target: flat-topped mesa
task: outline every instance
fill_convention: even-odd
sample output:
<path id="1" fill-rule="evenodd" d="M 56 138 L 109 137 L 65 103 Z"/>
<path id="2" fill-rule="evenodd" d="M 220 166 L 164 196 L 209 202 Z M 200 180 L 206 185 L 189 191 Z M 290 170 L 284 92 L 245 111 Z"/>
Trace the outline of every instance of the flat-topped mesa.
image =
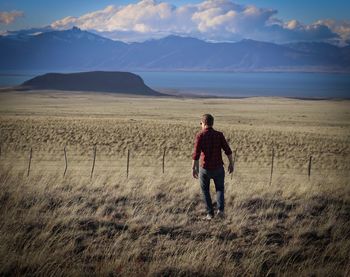
<path id="1" fill-rule="evenodd" d="M 164 95 L 152 89 L 146 85 L 141 77 L 135 74 L 127 72 L 103 71 L 92 71 L 90 72 L 68 73 L 49 73 L 35 77 L 21 84 L 17 89 L 26 90 L 54 90 L 77 91 L 85 91 L 104 92 L 117 93 L 141 95 L 158 96 Z"/>

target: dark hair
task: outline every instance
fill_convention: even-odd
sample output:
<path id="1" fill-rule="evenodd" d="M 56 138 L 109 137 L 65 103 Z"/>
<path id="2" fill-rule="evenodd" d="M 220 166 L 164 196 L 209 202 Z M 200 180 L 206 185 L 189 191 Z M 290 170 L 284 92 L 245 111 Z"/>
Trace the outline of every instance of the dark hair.
<path id="1" fill-rule="evenodd" d="M 214 117 L 210 114 L 205 114 L 203 115 L 202 116 L 202 121 L 205 125 L 209 126 L 213 126 L 214 122 Z"/>

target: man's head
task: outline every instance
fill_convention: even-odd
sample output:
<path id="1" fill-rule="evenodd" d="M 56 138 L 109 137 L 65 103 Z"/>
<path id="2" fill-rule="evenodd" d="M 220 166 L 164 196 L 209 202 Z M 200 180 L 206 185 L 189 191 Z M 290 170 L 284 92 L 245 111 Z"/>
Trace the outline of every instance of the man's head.
<path id="1" fill-rule="evenodd" d="M 212 127 L 214 123 L 214 117 L 210 114 L 206 114 L 202 115 L 201 123 L 202 129 L 204 129 L 208 127 Z"/>

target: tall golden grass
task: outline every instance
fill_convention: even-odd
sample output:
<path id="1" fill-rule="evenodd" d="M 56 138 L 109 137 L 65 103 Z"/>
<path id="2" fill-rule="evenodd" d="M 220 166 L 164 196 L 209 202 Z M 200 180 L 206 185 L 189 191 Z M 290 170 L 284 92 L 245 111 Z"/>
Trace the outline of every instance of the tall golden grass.
<path id="1" fill-rule="evenodd" d="M 118 97 L 109 95 L 54 93 L 48 94 L 28 93 L 0 94 L 0 140 L 2 149 L 0 157 L 0 275 L 46 275 L 153 276 L 345 276 L 350 274 L 350 249 L 349 122 L 348 101 L 304 101 L 288 99 L 163 99 Z M 215 127 L 223 132 L 239 155 L 233 177 L 227 175 L 225 181 L 226 216 L 224 220 L 203 221 L 204 208 L 198 182 L 191 177 L 191 154 L 194 136 L 199 129 L 199 115 L 208 111 L 215 115 Z M 276 152 L 273 180 L 269 183 L 272 146 Z M 97 146 L 96 166 L 90 179 L 93 145 Z M 126 152 L 131 150 L 129 178 L 126 178 Z M 308 158 L 314 156 L 311 180 L 307 175 Z M 27 178 L 28 157 L 30 146 L 33 150 L 31 170 Z M 64 177 L 64 145 L 68 155 L 68 171 Z M 163 175 L 161 166 L 164 147 L 166 150 L 166 167 Z"/>
<path id="2" fill-rule="evenodd" d="M 306 183 L 305 178 L 292 180 L 284 178 L 276 181 L 270 186 L 266 184 L 226 179 L 226 219 L 209 222 L 202 221 L 203 207 L 198 184 L 190 178 L 188 171 L 168 173 L 156 177 L 145 170 L 141 170 L 127 180 L 124 174 L 96 175 L 91 181 L 89 177 L 64 177 L 60 174 L 34 174 L 28 178 L 20 174 L 14 174 L 10 171 L 2 171 L 0 176 L 1 184 L 0 200 L 1 206 L 1 272 L 5 275 L 130 275 L 138 276 L 152 275 L 220 275 L 231 276 L 254 275 L 325 275 L 339 276 L 349 274 L 349 226 L 350 210 L 349 187 L 343 178 Z"/>

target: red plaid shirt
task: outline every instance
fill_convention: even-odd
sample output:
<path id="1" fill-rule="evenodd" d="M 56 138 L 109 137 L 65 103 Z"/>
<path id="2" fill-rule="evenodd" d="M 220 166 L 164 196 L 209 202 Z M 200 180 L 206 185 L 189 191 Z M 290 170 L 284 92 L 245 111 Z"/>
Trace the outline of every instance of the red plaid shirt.
<path id="1" fill-rule="evenodd" d="M 195 140 L 194 151 L 192 155 L 192 160 L 198 160 L 201 156 L 201 162 L 200 164 L 202 168 L 209 169 L 215 169 L 223 165 L 221 149 L 223 149 L 226 155 L 233 154 L 222 132 L 216 131 L 212 127 L 208 127 L 202 131 L 197 134 Z"/>

